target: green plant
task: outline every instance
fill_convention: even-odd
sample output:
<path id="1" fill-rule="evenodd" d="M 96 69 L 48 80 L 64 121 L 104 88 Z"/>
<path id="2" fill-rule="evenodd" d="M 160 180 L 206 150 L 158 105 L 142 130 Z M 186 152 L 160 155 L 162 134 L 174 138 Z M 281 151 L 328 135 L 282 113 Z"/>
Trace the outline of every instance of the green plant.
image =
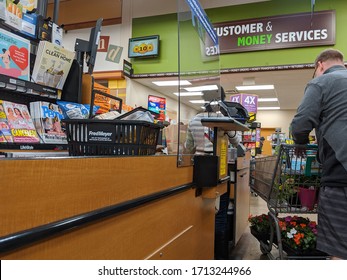
<path id="1" fill-rule="evenodd" d="M 265 214 L 260 214 L 262 215 L 254 216 L 250 215 L 248 219 L 251 228 L 260 233 L 269 233 L 270 231 L 270 223 L 269 216 Z"/>
<path id="2" fill-rule="evenodd" d="M 278 218 L 281 237 L 282 243 L 285 243 L 286 245 L 294 250 L 297 250 L 302 252 L 314 250 L 316 247 L 317 227 L 317 223 L 306 218 L 301 217 L 297 216 L 286 216 L 288 217 Z M 248 220 L 251 228 L 260 233 L 270 233 L 270 220 L 268 215 L 264 214 L 256 216 L 250 216 Z"/>
<path id="3" fill-rule="evenodd" d="M 293 199 L 293 195 L 297 193 L 298 191 L 298 183 L 297 178 L 293 177 L 295 176 L 289 175 L 285 174 L 281 175 L 277 183 L 274 184 L 275 189 L 275 193 L 274 194 L 280 204 L 292 201 Z"/>
<path id="4" fill-rule="evenodd" d="M 317 227 L 317 223 L 306 218 L 301 217 L 297 216 L 287 216 L 287 217 L 279 219 L 279 225 L 281 232 L 282 243 L 283 241 L 290 247 L 294 249 L 299 250 L 298 249 L 303 251 L 312 250 L 316 248 Z"/>

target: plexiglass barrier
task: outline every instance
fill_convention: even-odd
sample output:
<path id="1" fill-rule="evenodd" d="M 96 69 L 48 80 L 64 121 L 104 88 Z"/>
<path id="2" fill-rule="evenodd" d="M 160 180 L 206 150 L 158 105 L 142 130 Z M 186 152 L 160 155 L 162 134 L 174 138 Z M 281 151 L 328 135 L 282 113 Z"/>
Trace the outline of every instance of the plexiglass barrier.
<path id="1" fill-rule="evenodd" d="M 213 107 L 217 101 L 221 99 L 220 74 L 220 65 L 218 39 L 212 25 L 205 12 L 203 7 L 198 0 L 177 0 L 178 11 L 177 15 L 178 19 L 178 74 L 179 81 L 178 92 L 179 107 L 178 110 L 178 124 L 169 129 L 174 136 L 174 141 L 177 141 L 178 166 L 187 166 L 193 164 L 192 158 L 194 154 L 199 154 L 204 153 L 206 149 L 212 149 L 212 142 L 213 132 L 209 129 L 202 126 L 199 120 L 203 115 L 206 103 Z M 177 143 L 170 143 L 175 146 Z"/>

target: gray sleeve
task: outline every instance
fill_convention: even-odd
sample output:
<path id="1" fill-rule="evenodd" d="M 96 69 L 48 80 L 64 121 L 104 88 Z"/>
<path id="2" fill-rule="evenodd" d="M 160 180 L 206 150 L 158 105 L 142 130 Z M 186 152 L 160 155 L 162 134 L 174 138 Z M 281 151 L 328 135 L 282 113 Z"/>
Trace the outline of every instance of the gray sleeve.
<path id="1" fill-rule="evenodd" d="M 229 131 L 228 133 L 227 131 L 228 138 L 231 145 L 236 148 L 239 144 L 241 141 L 242 135 L 241 137 L 241 132 L 237 131 Z"/>
<path id="2" fill-rule="evenodd" d="M 312 130 L 318 126 L 319 120 L 321 113 L 321 103 L 322 97 L 321 90 L 319 86 L 315 84 L 308 84 L 305 90 L 304 96 L 291 123 L 291 130 L 294 142 L 297 144 L 307 144 L 309 141 L 309 135 Z"/>

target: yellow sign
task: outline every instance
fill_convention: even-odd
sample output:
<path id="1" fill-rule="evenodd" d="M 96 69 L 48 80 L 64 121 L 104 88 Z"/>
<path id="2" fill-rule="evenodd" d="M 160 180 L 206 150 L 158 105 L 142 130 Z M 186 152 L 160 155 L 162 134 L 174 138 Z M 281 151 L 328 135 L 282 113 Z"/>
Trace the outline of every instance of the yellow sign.
<path id="1" fill-rule="evenodd" d="M 220 177 L 226 176 L 227 174 L 227 156 L 228 144 L 228 140 L 224 137 L 222 137 L 220 143 L 220 169 L 219 173 Z"/>
<path id="2" fill-rule="evenodd" d="M 143 43 L 139 45 L 135 45 L 133 49 L 134 54 L 135 53 L 139 53 L 143 54 L 144 53 L 153 51 L 153 45 L 152 43 L 146 44 L 147 43 Z"/>

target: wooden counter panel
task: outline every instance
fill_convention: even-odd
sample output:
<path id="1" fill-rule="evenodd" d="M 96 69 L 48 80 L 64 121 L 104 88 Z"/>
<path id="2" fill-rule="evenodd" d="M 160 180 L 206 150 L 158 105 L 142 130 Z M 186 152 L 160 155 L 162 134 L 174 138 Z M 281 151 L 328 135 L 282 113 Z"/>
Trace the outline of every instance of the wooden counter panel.
<path id="1" fill-rule="evenodd" d="M 223 182 L 225 183 L 220 184 L 215 187 L 211 188 L 212 187 L 207 188 L 203 188 L 202 193 L 203 198 L 210 198 L 214 199 L 222 195 L 227 192 L 227 182 Z"/>
<path id="2" fill-rule="evenodd" d="M 148 258 L 157 259 L 214 259 L 214 199 L 205 199 L 201 197 L 195 197 L 195 190 L 191 189 L 178 194 L 149 204 L 124 213 L 120 215 L 64 234 L 60 236 L 5 255 L 0 255 L 0 259 L 101 259 L 144 259 Z"/>
<path id="3" fill-rule="evenodd" d="M 245 168 L 250 167 L 251 155 L 250 151 L 247 151 L 243 157 L 238 157 L 237 160 L 237 170 L 239 170 Z"/>
<path id="4" fill-rule="evenodd" d="M 1 236 L 52 222 L 143 196 L 174 187 L 192 182 L 192 167 L 176 168 L 176 156 L 152 156 L 148 157 L 135 157 L 81 158 L 21 160 L 0 160 L 1 179 L 0 190 L 0 219 L 1 223 L 0 232 Z"/>

